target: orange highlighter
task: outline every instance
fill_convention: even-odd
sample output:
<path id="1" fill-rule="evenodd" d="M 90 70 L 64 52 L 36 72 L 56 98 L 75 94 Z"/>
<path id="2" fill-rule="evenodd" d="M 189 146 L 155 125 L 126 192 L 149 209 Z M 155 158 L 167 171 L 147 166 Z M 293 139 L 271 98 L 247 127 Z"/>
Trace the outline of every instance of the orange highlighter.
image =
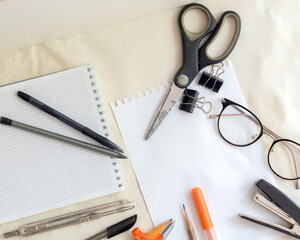
<path id="1" fill-rule="evenodd" d="M 204 231 L 205 239 L 208 240 L 217 240 L 217 237 L 214 230 L 213 225 L 204 197 L 201 189 L 197 187 L 192 190 L 192 193 L 196 206 Z"/>

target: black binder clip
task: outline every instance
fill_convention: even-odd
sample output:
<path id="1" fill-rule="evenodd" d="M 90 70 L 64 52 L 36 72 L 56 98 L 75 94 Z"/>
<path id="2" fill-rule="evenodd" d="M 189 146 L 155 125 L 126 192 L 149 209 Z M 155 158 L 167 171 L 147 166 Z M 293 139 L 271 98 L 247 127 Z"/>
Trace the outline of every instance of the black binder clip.
<path id="1" fill-rule="evenodd" d="M 208 114 L 212 109 L 212 103 L 208 101 L 205 101 L 205 97 L 202 97 L 198 98 L 199 94 L 199 92 L 195 90 L 189 89 L 185 89 L 181 104 L 180 103 L 179 109 L 190 113 L 194 113 L 193 112 L 195 108 L 201 109 L 204 113 Z M 210 105 L 209 109 L 207 110 L 204 109 L 205 104 L 206 105 Z"/>
<path id="2" fill-rule="evenodd" d="M 218 66 L 212 65 L 212 68 L 210 73 L 208 73 L 204 71 L 203 72 L 200 78 L 199 83 L 201 85 L 212 90 L 213 91 L 218 93 L 218 92 L 223 84 L 224 80 L 220 78 L 220 75 L 224 73 L 223 65 L 224 66 L 223 62 L 222 61 L 222 66 Z M 214 74 L 215 67 L 218 67 L 218 70 L 216 71 L 216 75 L 212 75 Z M 222 71 L 219 73 L 220 69 Z"/>

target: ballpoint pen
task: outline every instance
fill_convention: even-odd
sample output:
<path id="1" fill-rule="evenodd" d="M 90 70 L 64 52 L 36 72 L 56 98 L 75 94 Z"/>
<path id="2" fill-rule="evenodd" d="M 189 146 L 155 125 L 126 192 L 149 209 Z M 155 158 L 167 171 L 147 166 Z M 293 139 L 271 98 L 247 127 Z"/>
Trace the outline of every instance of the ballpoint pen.
<path id="1" fill-rule="evenodd" d="M 128 230 L 132 227 L 133 227 L 137 220 L 137 215 L 135 215 L 128 218 L 109 227 L 105 230 L 94 235 L 90 237 L 85 239 L 86 240 L 100 240 L 105 238 L 109 239 Z"/>
<path id="2" fill-rule="evenodd" d="M 127 157 L 119 152 L 117 152 L 107 148 L 95 145 L 88 143 L 72 138 L 65 136 L 52 132 L 39 128 L 22 123 L 15 121 L 12 120 L 8 118 L 2 117 L 0 117 L 0 123 L 6 125 L 15 127 L 28 131 L 42 135 L 49 137 L 69 143 L 73 144 L 89 149 L 117 158 L 127 158 Z"/>
<path id="3" fill-rule="evenodd" d="M 73 128 L 79 131 L 85 135 L 93 139 L 107 147 L 120 152 L 124 152 L 121 148 L 114 143 L 108 139 L 95 132 L 63 114 L 60 112 L 43 103 L 37 99 L 21 91 L 18 91 L 18 96 L 27 102 L 38 108 L 43 111 L 49 114 Z"/>

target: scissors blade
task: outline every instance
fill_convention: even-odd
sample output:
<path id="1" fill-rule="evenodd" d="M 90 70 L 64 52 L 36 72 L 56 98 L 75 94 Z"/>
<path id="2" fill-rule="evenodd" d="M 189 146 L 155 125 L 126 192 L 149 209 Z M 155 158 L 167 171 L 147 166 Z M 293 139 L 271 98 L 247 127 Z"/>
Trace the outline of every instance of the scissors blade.
<path id="1" fill-rule="evenodd" d="M 185 89 L 184 88 L 180 88 L 178 87 L 173 83 L 170 89 L 164 99 L 158 110 L 158 111 L 155 115 L 154 120 L 153 120 L 147 133 L 146 134 L 145 140 L 148 140 L 153 134 L 171 110 L 179 98 L 183 93 Z"/>

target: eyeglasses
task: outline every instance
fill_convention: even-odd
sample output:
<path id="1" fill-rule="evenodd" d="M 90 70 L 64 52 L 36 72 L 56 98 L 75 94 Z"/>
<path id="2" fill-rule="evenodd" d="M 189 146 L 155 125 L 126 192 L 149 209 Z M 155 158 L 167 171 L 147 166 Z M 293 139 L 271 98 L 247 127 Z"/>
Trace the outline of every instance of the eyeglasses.
<path id="1" fill-rule="evenodd" d="M 221 100 L 223 108 L 219 115 L 210 115 L 210 118 L 218 118 L 217 122 L 218 132 L 223 139 L 230 144 L 239 147 L 245 147 L 254 143 L 260 139 L 263 134 L 270 136 L 273 140 L 273 142 L 268 152 L 267 159 L 268 157 L 268 164 L 273 173 L 279 177 L 286 180 L 298 180 L 296 186 L 300 190 L 299 176 L 300 166 L 300 144 L 294 141 L 287 139 L 283 139 L 272 131 L 263 125 L 256 115 L 246 108 L 225 98 Z"/>

